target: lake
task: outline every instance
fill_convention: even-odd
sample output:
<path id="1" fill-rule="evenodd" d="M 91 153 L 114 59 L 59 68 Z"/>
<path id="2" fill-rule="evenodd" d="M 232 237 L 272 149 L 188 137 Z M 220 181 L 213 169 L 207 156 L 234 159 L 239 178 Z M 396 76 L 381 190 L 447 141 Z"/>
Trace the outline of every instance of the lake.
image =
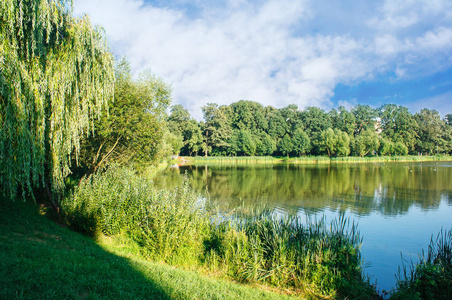
<path id="1" fill-rule="evenodd" d="M 274 209 L 281 214 L 294 213 L 315 218 L 325 217 L 329 221 L 342 213 L 359 224 L 358 228 L 363 238 L 362 253 L 366 265 L 365 272 L 372 276 L 372 282 L 377 281 L 377 289 L 389 291 L 395 286 L 395 276 L 402 261 L 401 253 L 406 260 L 415 259 L 422 249 L 426 250 L 432 235 L 436 236 L 442 228 L 447 229 L 452 228 L 452 162 L 412 162 L 408 163 L 372 163 L 304 165 L 282 164 L 269 165 L 263 164 L 247 165 L 227 164 L 192 165 L 166 169 L 154 180 L 157 186 L 171 188 L 178 187 L 182 183 L 185 173 L 193 188 L 200 192 L 207 192 L 211 200 L 225 213 L 239 206 L 244 210 L 265 205 Z"/>

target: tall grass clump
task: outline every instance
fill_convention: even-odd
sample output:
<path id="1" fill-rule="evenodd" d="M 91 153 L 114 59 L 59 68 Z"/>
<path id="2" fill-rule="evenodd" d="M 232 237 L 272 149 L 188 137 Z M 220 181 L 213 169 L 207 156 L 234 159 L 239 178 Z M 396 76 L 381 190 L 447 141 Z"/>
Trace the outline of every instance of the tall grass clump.
<path id="1" fill-rule="evenodd" d="M 131 169 L 111 167 L 106 172 L 97 174 L 74 190 L 72 194 L 63 201 L 62 206 L 66 222 L 75 229 L 91 234 L 98 232 L 109 235 L 125 234 L 141 246 L 143 254 L 153 259 L 178 264 L 195 264 L 203 252 L 203 243 L 209 231 L 209 219 L 206 206 L 189 187 L 187 182 L 180 188 L 174 191 L 160 190 L 156 189 L 150 181 L 137 175 Z"/>
<path id="2" fill-rule="evenodd" d="M 257 282 L 274 286 L 278 288 L 288 288 L 299 293 L 338 298 L 369 299 L 376 295 L 375 289 L 363 275 L 360 251 L 361 240 L 355 224 L 350 224 L 344 216 L 328 225 L 325 220 L 305 222 L 299 215 L 278 216 L 272 209 L 245 215 L 236 213 L 232 215 L 216 214 L 208 206 L 189 186 L 187 180 L 180 188 L 173 191 L 156 189 L 148 179 L 136 175 L 132 169 L 109 167 L 105 172 L 96 174 L 76 188 L 62 203 L 63 215 L 68 225 L 78 230 L 91 234 L 101 233 L 105 235 L 118 236 L 123 240 L 133 241 L 133 245 L 138 245 L 142 255 L 152 260 L 190 267 L 201 267 L 220 274 L 225 274 L 240 282 Z"/>
<path id="3" fill-rule="evenodd" d="M 390 299 L 452 299 L 452 229 L 448 231 L 441 230 L 434 241 L 433 237 L 432 238 L 426 254 L 423 250 L 419 256 L 419 261 L 416 265 L 412 261 L 408 268 L 404 262 L 397 277 L 396 291 L 392 294 Z"/>
<path id="4" fill-rule="evenodd" d="M 239 164 L 264 164 L 275 163 L 281 160 L 274 157 L 268 156 L 235 156 L 231 157 L 227 156 L 211 156 L 207 157 L 203 156 L 198 156 L 190 160 L 190 162 L 195 163 L 224 163 L 228 164 L 232 163 Z"/>
<path id="5" fill-rule="evenodd" d="M 355 299 L 360 297 L 365 298 L 376 296 L 375 288 L 368 281 L 363 274 L 360 250 L 361 240 L 355 224 L 349 224 L 348 219 L 342 217 L 328 225 L 325 220 L 303 222 L 298 215 L 284 216 L 276 216 L 270 209 L 253 216 L 238 216 L 217 226 L 211 237 L 207 249 L 207 261 L 215 268 L 221 268 L 236 280 L 243 282 L 260 282 L 282 287 L 303 291 L 309 294 L 342 298 L 349 297 Z"/>

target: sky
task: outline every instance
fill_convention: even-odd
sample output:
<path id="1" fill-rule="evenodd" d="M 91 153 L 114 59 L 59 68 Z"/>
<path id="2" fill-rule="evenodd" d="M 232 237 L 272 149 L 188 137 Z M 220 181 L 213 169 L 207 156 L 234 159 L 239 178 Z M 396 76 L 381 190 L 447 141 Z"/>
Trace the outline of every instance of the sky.
<path id="1" fill-rule="evenodd" d="M 342 105 L 348 109 L 358 104 L 367 104 L 375 108 L 390 103 L 407 106 L 413 114 L 423 108 L 436 109 L 442 116 L 452 112 L 452 0 L 340 0 L 249 0 L 74 0 L 76 15 L 88 14 L 94 24 L 104 28 L 112 50 L 116 58 L 126 57 L 130 62 L 134 73 L 150 70 L 173 87 L 173 104 L 182 104 L 198 120 L 202 119 L 201 107 L 208 103 L 229 104 L 242 100 L 250 100 L 278 108 L 294 103 L 301 109 L 315 105 L 327 111 Z"/>

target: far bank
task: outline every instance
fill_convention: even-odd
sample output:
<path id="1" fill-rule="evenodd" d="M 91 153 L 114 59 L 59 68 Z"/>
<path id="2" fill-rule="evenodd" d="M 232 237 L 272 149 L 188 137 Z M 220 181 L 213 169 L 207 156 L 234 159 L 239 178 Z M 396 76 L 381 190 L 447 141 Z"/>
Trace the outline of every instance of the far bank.
<path id="1" fill-rule="evenodd" d="M 351 156 L 343 157 L 313 156 L 290 157 L 256 156 L 236 156 L 232 157 L 226 156 L 197 156 L 193 157 L 187 156 L 181 156 L 173 160 L 172 164 L 182 165 L 195 164 L 217 163 L 232 164 L 276 164 L 280 163 L 303 164 L 323 164 L 346 163 L 399 162 L 419 162 L 442 161 L 452 161 L 452 156 L 448 155 L 437 155 L 433 156 L 419 155 L 410 155 L 406 156 L 382 156 L 360 157 L 355 157 Z"/>

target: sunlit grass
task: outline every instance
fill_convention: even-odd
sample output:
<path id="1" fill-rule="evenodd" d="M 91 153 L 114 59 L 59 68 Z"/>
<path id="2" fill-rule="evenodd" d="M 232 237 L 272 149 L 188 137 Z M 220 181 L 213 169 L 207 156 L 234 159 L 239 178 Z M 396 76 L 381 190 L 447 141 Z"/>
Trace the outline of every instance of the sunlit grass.
<path id="1" fill-rule="evenodd" d="M 120 168 L 111 168 L 104 173 L 96 175 L 76 189 L 72 195 L 63 201 L 62 206 L 67 224 L 78 230 L 93 234 L 99 233 L 109 236 L 122 237 L 130 240 L 126 244 L 135 245 L 134 252 L 153 261 L 160 261 L 189 268 L 204 269 L 219 273 L 239 282 L 256 283 L 263 283 L 282 290 L 287 288 L 307 294 L 335 297 L 339 295 L 372 295 L 375 291 L 362 275 L 360 251 L 360 239 L 355 224 L 348 231 L 346 219 L 341 219 L 330 225 L 323 221 L 302 224 L 298 216 L 276 217 L 273 212 L 268 210 L 250 215 L 236 215 L 230 218 L 218 215 L 215 210 L 210 208 L 207 200 L 199 197 L 189 186 L 187 182 L 176 191 L 157 190 L 150 181 L 134 174 L 132 170 Z"/>
<path id="2" fill-rule="evenodd" d="M 282 159 L 274 157 L 268 156 L 236 156 L 232 157 L 224 156 L 207 156 L 209 157 L 201 156 L 195 157 L 187 157 L 186 160 L 190 163 L 236 163 L 240 164 L 257 163 L 274 163 L 282 161 Z"/>
<path id="3" fill-rule="evenodd" d="M 273 157 L 269 156 L 261 157 L 257 156 L 251 157 L 242 156 L 238 157 L 214 156 L 204 157 L 205 156 L 191 157 L 186 157 L 184 158 L 188 164 L 262 164 L 276 164 L 281 163 L 304 164 L 318 164 L 341 163 L 361 163 L 384 162 L 417 162 L 440 161 L 452 161 L 452 156 L 446 155 L 423 156 L 411 155 L 406 156 L 378 156 L 358 157 L 354 156 L 340 157 L 316 156 L 286 157 Z"/>
<path id="4" fill-rule="evenodd" d="M 331 162 L 340 163 L 359 163 L 364 162 L 362 163 L 381 162 L 418 162 L 441 161 L 452 161 L 452 156 L 447 156 L 440 155 L 438 156 L 383 156 L 361 157 L 337 157 L 331 158 Z"/>
<path id="5" fill-rule="evenodd" d="M 37 212 L 40 208 L 33 203 L 11 202 L 0 199 L 0 299 L 286 299 L 290 297 L 273 293 L 260 289 L 239 285 L 229 281 L 205 277 L 194 271 L 189 271 L 144 259 L 137 254 L 138 247 L 128 240 L 117 241 L 117 237 L 109 238 L 100 235 L 96 243 L 93 239 L 70 230 L 51 221 Z"/>

